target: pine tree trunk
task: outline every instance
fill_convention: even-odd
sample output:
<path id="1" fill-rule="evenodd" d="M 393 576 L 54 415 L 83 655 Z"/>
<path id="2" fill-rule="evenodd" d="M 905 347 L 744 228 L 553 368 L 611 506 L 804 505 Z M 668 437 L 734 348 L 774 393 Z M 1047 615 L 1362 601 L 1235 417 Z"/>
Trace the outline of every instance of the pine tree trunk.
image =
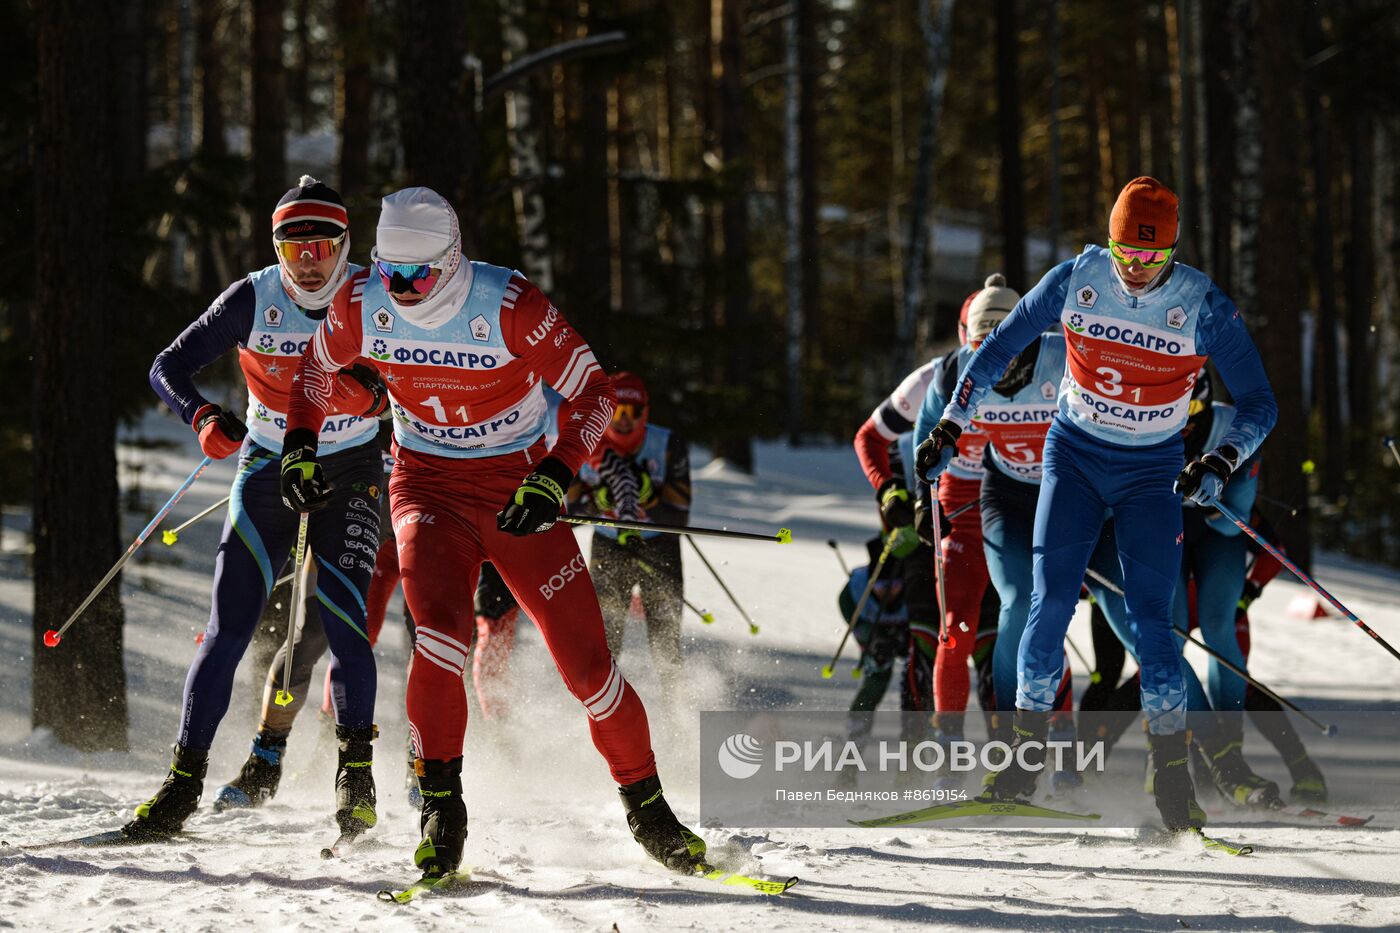
<path id="1" fill-rule="evenodd" d="M 349 202 L 367 194 L 369 183 L 369 147 L 371 131 L 372 67 L 375 44 L 369 21 L 369 0 L 339 0 L 338 11 L 340 70 L 340 194 Z"/>
<path id="2" fill-rule="evenodd" d="M 722 281 L 724 285 L 723 309 L 726 344 L 725 387 L 746 403 L 754 391 L 750 351 L 755 335 L 750 317 L 749 238 L 748 201 L 750 172 L 745 88 L 743 36 L 743 3 L 739 0 L 713 0 L 721 6 L 719 105 L 720 146 L 722 163 L 721 230 L 724 246 L 720 261 Z M 717 444 L 716 453 L 743 470 L 751 473 L 753 466 L 752 438 L 748 424 L 736 416 Z"/>
<path id="3" fill-rule="evenodd" d="M 285 151 L 286 115 L 286 84 L 282 53 L 284 35 L 283 20 L 283 0 L 253 0 L 252 58 L 252 111 L 253 215 L 260 218 L 270 213 L 280 197 L 296 180 L 288 178 Z M 260 245 L 250 263 L 259 267 L 272 259 L 270 246 Z M 258 237 L 255 243 L 267 244 L 266 238 Z"/>
<path id="4" fill-rule="evenodd" d="M 1201 254 L 1207 258 L 1206 266 L 1215 282 L 1238 300 L 1235 289 L 1235 268 L 1232 243 L 1235 205 L 1234 196 L 1236 161 L 1233 78 L 1236 74 L 1228 0 L 1202 0 L 1200 23 L 1203 71 L 1203 96 L 1205 107 L 1205 207 L 1209 217 L 1209 240 L 1201 244 Z"/>
<path id="5" fill-rule="evenodd" d="M 146 57 L 145 47 L 147 0 L 132 0 L 118 5 L 113 26 L 113 39 L 123 53 L 114 60 L 114 70 L 111 76 L 112 112 L 112 169 L 114 179 L 123 187 L 135 183 L 145 172 L 147 153 L 147 99 L 145 67 Z"/>
<path id="6" fill-rule="evenodd" d="M 200 149 L 203 154 L 211 156 L 226 155 L 225 122 L 222 97 L 223 63 L 217 41 L 224 13 L 222 0 L 199 0 L 197 11 L 197 60 L 200 71 L 201 101 L 201 120 Z"/>
<path id="7" fill-rule="evenodd" d="M 1376 338 L 1372 310 L 1376 292 L 1374 252 L 1376 245 L 1372 236 L 1373 186 L 1372 182 L 1375 135 L 1370 115 L 1357 113 L 1350 117 L 1349 138 L 1351 178 L 1349 243 L 1345 253 L 1348 330 L 1347 353 L 1351 448 L 1350 462 L 1357 470 L 1373 456 L 1377 442 L 1374 432 L 1375 395 L 1373 342 Z"/>
<path id="8" fill-rule="evenodd" d="M 1324 111 L 1321 92 L 1314 75 L 1305 75 L 1303 81 L 1307 134 L 1310 143 L 1314 214 L 1311 226 L 1314 274 L 1317 289 L 1316 338 L 1313 353 L 1312 406 L 1321 410 L 1324 441 L 1321 450 L 1320 479 L 1323 494 L 1333 500 L 1341 493 L 1346 466 L 1339 369 L 1338 314 L 1335 283 L 1334 231 L 1331 206 L 1332 196 L 1332 178 L 1330 148 L 1331 126 Z M 1323 40 L 1319 12 L 1314 8 L 1304 13 L 1308 55 L 1322 50 Z"/>
<path id="9" fill-rule="evenodd" d="M 479 204 L 466 202 L 472 194 L 471 180 L 475 174 L 476 142 L 470 130 L 476 121 L 473 80 L 463 65 L 464 48 L 457 29 L 461 24 L 451 17 L 445 22 L 440 4 L 428 0 L 398 0 L 396 14 L 399 41 L 396 60 L 399 126 L 403 150 L 405 174 L 410 184 L 429 187 L 447 199 L 456 210 L 461 223 L 464 248 L 471 254 L 475 252 Z"/>
<path id="10" fill-rule="evenodd" d="M 544 167 L 541 157 L 531 89 L 528 84 L 505 92 L 507 140 L 510 150 L 510 166 L 513 179 L 513 197 L 524 272 L 531 281 L 547 294 L 553 291 L 553 266 L 551 246 L 547 228 L 545 203 L 540 187 L 544 178 Z M 503 67 L 528 53 L 528 42 L 525 27 L 526 6 L 523 0 L 502 0 L 500 10 L 503 44 Z"/>
<path id="11" fill-rule="evenodd" d="M 1301 285 L 1298 261 L 1289 249 L 1270 248 L 1246 255 L 1242 248 L 1236 298 L 1258 342 L 1279 407 L 1278 425 L 1264 446 L 1262 491 L 1299 509 L 1295 519 L 1278 523 L 1283 544 L 1293 559 L 1306 568 L 1311 556 L 1308 491 L 1302 466 L 1308 458 L 1307 414 L 1302 399 Z M 1252 157 L 1257 168 L 1252 217 L 1247 211 L 1248 239 L 1252 248 L 1255 230 L 1263 232 L 1271 246 L 1301 228 L 1296 119 L 1301 78 L 1299 0 L 1275 0 L 1245 35 L 1253 52 L 1250 71 L 1238 71 L 1237 89 L 1257 88 L 1257 108 L 1241 126 L 1241 172 Z"/>
<path id="12" fill-rule="evenodd" d="M 118 10 L 76 0 L 48 0 L 35 6 L 38 58 L 35 151 L 37 292 L 32 316 L 35 408 L 33 413 L 34 541 L 33 725 L 51 729 L 60 740 L 81 750 L 126 750 L 128 726 L 120 578 L 114 579 L 55 649 L 42 647 L 43 632 L 60 626 L 119 556 L 121 544 L 115 441 L 114 393 L 108 385 L 110 330 L 119 318 L 93 310 L 109 308 L 108 244 L 111 231 L 112 165 L 108 86 L 92 76 L 106 74 L 114 56 L 109 26 Z M 84 274 L 72 275 L 72 255 L 54 244 L 82 243 Z"/>
<path id="13" fill-rule="evenodd" d="M 1023 292 L 1028 288 L 1025 251 L 1026 227 L 1024 185 L 1021 150 L 1022 133 L 1019 82 L 1018 24 L 1016 0 L 997 0 L 995 8 L 996 28 L 997 94 L 997 125 L 1000 157 L 1000 182 L 998 196 L 1000 205 L 1003 248 L 1003 272 L 1010 287 Z"/>
<path id="14" fill-rule="evenodd" d="M 310 45 L 309 28 L 310 0 L 295 0 L 293 34 L 296 53 L 294 66 L 288 70 L 287 91 L 295 121 L 294 125 L 297 133 L 306 133 L 310 128 L 312 108 L 310 93 Z"/>

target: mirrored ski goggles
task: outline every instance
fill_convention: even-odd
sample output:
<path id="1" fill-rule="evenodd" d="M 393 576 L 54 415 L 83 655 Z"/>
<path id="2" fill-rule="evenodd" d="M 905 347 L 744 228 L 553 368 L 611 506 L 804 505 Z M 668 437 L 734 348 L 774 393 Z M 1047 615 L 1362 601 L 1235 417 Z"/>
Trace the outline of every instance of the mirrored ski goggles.
<path id="1" fill-rule="evenodd" d="M 629 403 L 617 404 L 614 410 L 612 418 L 614 422 L 622 420 L 624 418 L 635 420 L 641 416 L 644 412 L 646 406 L 640 406 Z"/>
<path id="2" fill-rule="evenodd" d="M 1143 249 L 1122 244 L 1109 239 L 1109 246 L 1112 256 L 1119 262 L 1126 265 L 1136 261 L 1146 268 L 1154 268 L 1165 264 L 1172 255 L 1174 248 L 1159 250 Z"/>
<path id="3" fill-rule="evenodd" d="M 274 239 L 274 245 L 281 259 L 286 262 L 293 263 L 309 258 L 313 261 L 320 261 L 335 256 L 345 239 L 345 233 L 336 237 L 305 240 Z"/>
<path id="4" fill-rule="evenodd" d="M 425 295 L 431 292 L 442 273 L 442 269 L 431 263 L 395 263 L 374 259 L 373 264 L 386 290 L 392 293 L 405 294 L 410 292 Z"/>

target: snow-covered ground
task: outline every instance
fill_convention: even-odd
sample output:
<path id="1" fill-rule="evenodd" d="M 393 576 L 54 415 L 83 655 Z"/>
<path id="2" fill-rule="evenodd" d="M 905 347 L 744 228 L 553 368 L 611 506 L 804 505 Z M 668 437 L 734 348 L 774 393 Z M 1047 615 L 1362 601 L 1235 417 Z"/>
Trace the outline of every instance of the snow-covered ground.
<path id="1" fill-rule="evenodd" d="M 1363 830 L 1218 816 L 1212 826 L 1244 827 L 1258 851 L 1246 858 L 1140 844 L 1125 830 L 822 829 L 704 828 L 717 862 L 734 870 L 801 876 L 801 885 L 777 899 L 672 876 L 646 860 L 630 838 L 606 770 L 589 741 L 584 714 L 564 689 L 534 628 L 522 622 L 513 665 L 516 717 L 511 731 L 477 720 L 468 729 L 465 782 L 472 825 L 466 854 L 475 882 L 462 892 L 400 907 L 377 902 L 375 891 L 411 880 L 418 823 L 402 792 L 406 642 L 396 597 L 381 641 L 378 757 L 381 821 L 372 847 L 335 862 L 317 857 L 330 838 L 334 754 L 327 727 L 308 709 L 291 741 L 282 789 L 273 803 L 257 812 L 213 814 L 206 803 L 246 756 L 262 674 L 246 660 L 213 755 L 204 808 L 188 825 L 198 840 L 128 849 L 0 851 L 0 927 L 31 929 L 344 929 L 762 929 L 766 931 L 886 929 L 1302 930 L 1400 926 L 1400 830 L 1400 811 L 1382 812 Z M 849 449 L 794 450 L 761 444 L 754 478 L 713 462 L 696 467 L 696 523 L 760 530 L 792 527 L 792 546 L 702 539 L 701 544 L 762 629 L 753 637 L 703 567 L 687 554 L 688 597 L 718 617 L 710 627 L 685 619 L 686 684 L 677 709 L 845 709 L 853 681 L 818 677 L 842 630 L 834 599 L 842 577 L 826 540 L 836 538 L 849 561 L 858 561 L 873 524 L 873 500 Z M 117 827 L 157 786 L 168 760 L 184 674 L 206 616 L 217 519 L 188 530 L 172 550 L 153 540 L 125 574 L 131 753 L 83 755 L 29 728 L 31 590 L 21 548 L 25 515 L 9 512 L 0 542 L 0 839 L 29 845 Z M 1280 578 L 1256 605 L 1252 671 L 1307 709 L 1400 708 L 1395 662 L 1349 623 L 1290 619 L 1283 610 L 1303 587 Z M 638 631 L 620 662 L 650 708 L 667 795 L 684 820 L 696 814 L 698 755 L 694 714 L 669 722 Z M 1400 641 L 1400 575 L 1332 558 L 1319 561 L 1319 577 L 1382 634 Z M 181 449 L 152 455 L 124 445 L 122 463 L 139 463 L 144 502 L 153 511 L 197 460 L 188 430 L 153 415 L 136 433 L 176 440 Z M 225 494 L 232 465 L 212 467 L 176 510 L 177 522 Z M 1282 768 L 1261 751 L 1258 770 L 1282 780 Z M 1070 631 L 1082 646 L 1090 642 L 1082 617 Z M 132 513 L 127 522 L 133 536 L 147 516 Z"/>

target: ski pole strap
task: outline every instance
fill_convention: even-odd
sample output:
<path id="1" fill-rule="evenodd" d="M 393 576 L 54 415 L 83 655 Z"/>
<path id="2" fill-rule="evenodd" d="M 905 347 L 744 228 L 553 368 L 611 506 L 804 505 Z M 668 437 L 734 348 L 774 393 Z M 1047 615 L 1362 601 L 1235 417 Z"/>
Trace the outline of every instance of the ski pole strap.
<path id="1" fill-rule="evenodd" d="M 1281 551 L 1264 538 L 1231 509 L 1222 503 L 1217 503 L 1214 507 L 1224 516 L 1257 542 L 1300 580 L 1315 591 L 1399 661 L 1400 652 L 1390 644 L 1293 562 Z"/>
<path id="2" fill-rule="evenodd" d="M 56 646 L 66 632 L 119 572 L 149 536 L 211 463 L 211 458 L 206 456 L 174 492 L 169 499 L 142 530 L 118 560 L 59 629 L 45 633 L 45 643 L 51 647 Z"/>
<path id="3" fill-rule="evenodd" d="M 621 519 L 607 519 L 566 513 L 560 516 L 559 520 L 573 525 L 615 528 L 683 535 L 699 535 L 773 542 L 787 544 L 792 542 L 792 534 L 790 529 L 782 528 L 775 534 L 764 534 L 711 528 L 662 524 Z"/>

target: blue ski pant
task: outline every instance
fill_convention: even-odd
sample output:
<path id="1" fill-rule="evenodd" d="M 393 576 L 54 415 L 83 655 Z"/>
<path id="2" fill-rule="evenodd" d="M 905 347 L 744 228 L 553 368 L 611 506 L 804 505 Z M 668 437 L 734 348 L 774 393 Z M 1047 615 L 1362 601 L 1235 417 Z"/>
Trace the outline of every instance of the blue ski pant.
<path id="1" fill-rule="evenodd" d="M 996 645 L 993 651 L 992 665 L 997 709 L 1012 710 L 1017 692 L 1019 649 L 1029 619 L 1033 588 L 1033 537 L 1040 486 L 1006 476 L 989 459 L 981 490 L 981 507 L 984 552 L 991 579 L 1001 603 Z M 1089 566 L 1119 587 L 1122 583 L 1112 523 L 1105 523 L 1089 559 Z M 1121 597 L 1090 578 L 1085 581 L 1108 618 L 1124 623 L 1126 612 Z"/>
<path id="2" fill-rule="evenodd" d="M 1170 734 L 1186 729 L 1187 698 L 1180 651 L 1171 628 L 1176 585 L 1181 563 L 1182 523 L 1181 498 L 1172 487 L 1183 466 L 1183 442 L 1179 436 L 1154 446 L 1129 448 L 1098 440 L 1056 418 L 1050 427 L 1044 450 L 1044 470 L 1033 531 L 1033 589 L 1027 626 L 1019 645 L 1017 707 L 1050 711 L 1062 676 L 1064 636 L 1077 604 L 1084 573 L 1108 516 L 1114 519 L 1128 623 L 1141 673 L 1142 705 L 1153 733 Z"/>
<path id="3" fill-rule="evenodd" d="M 1237 635 L 1236 618 L 1245 580 L 1248 543 L 1244 534 L 1221 534 L 1191 510 L 1184 515 L 1186 528 L 1182 567 L 1175 600 L 1174 622 L 1183 629 L 1189 628 L 1187 581 L 1193 578 L 1196 588 L 1196 614 L 1201 636 L 1208 646 L 1242 669 L 1246 669 L 1246 660 Z M 1238 713 L 1244 710 L 1247 683 L 1213 657 L 1209 663 L 1207 690 L 1212 707 L 1217 711 Z"/>
<path id="4" fill-rule="evenodd" d="M 235 672 L 258 624 L 273 585 L 294 550 L 300 516 L 280 499 L 280 456 L 248 441 L 244 443 L 215 564 L 210 620 L 185 682 L 179 744 L 191 749 L 209 749 L 230 701 Z M 379 543 L 378 496 L 383 495 L 383 467 L 377 444 L 369 443 L 322 457 L 320 462 L 335 491 L 329 506 L 310 514 L 307 542 L 316 566 L 316 603 L 333 658 L 331 665 L 332 697 L 338 724 L 351 729 L 372 726 L 376 686 L 375 662 L 365 628 L 365 600 Z"/>

